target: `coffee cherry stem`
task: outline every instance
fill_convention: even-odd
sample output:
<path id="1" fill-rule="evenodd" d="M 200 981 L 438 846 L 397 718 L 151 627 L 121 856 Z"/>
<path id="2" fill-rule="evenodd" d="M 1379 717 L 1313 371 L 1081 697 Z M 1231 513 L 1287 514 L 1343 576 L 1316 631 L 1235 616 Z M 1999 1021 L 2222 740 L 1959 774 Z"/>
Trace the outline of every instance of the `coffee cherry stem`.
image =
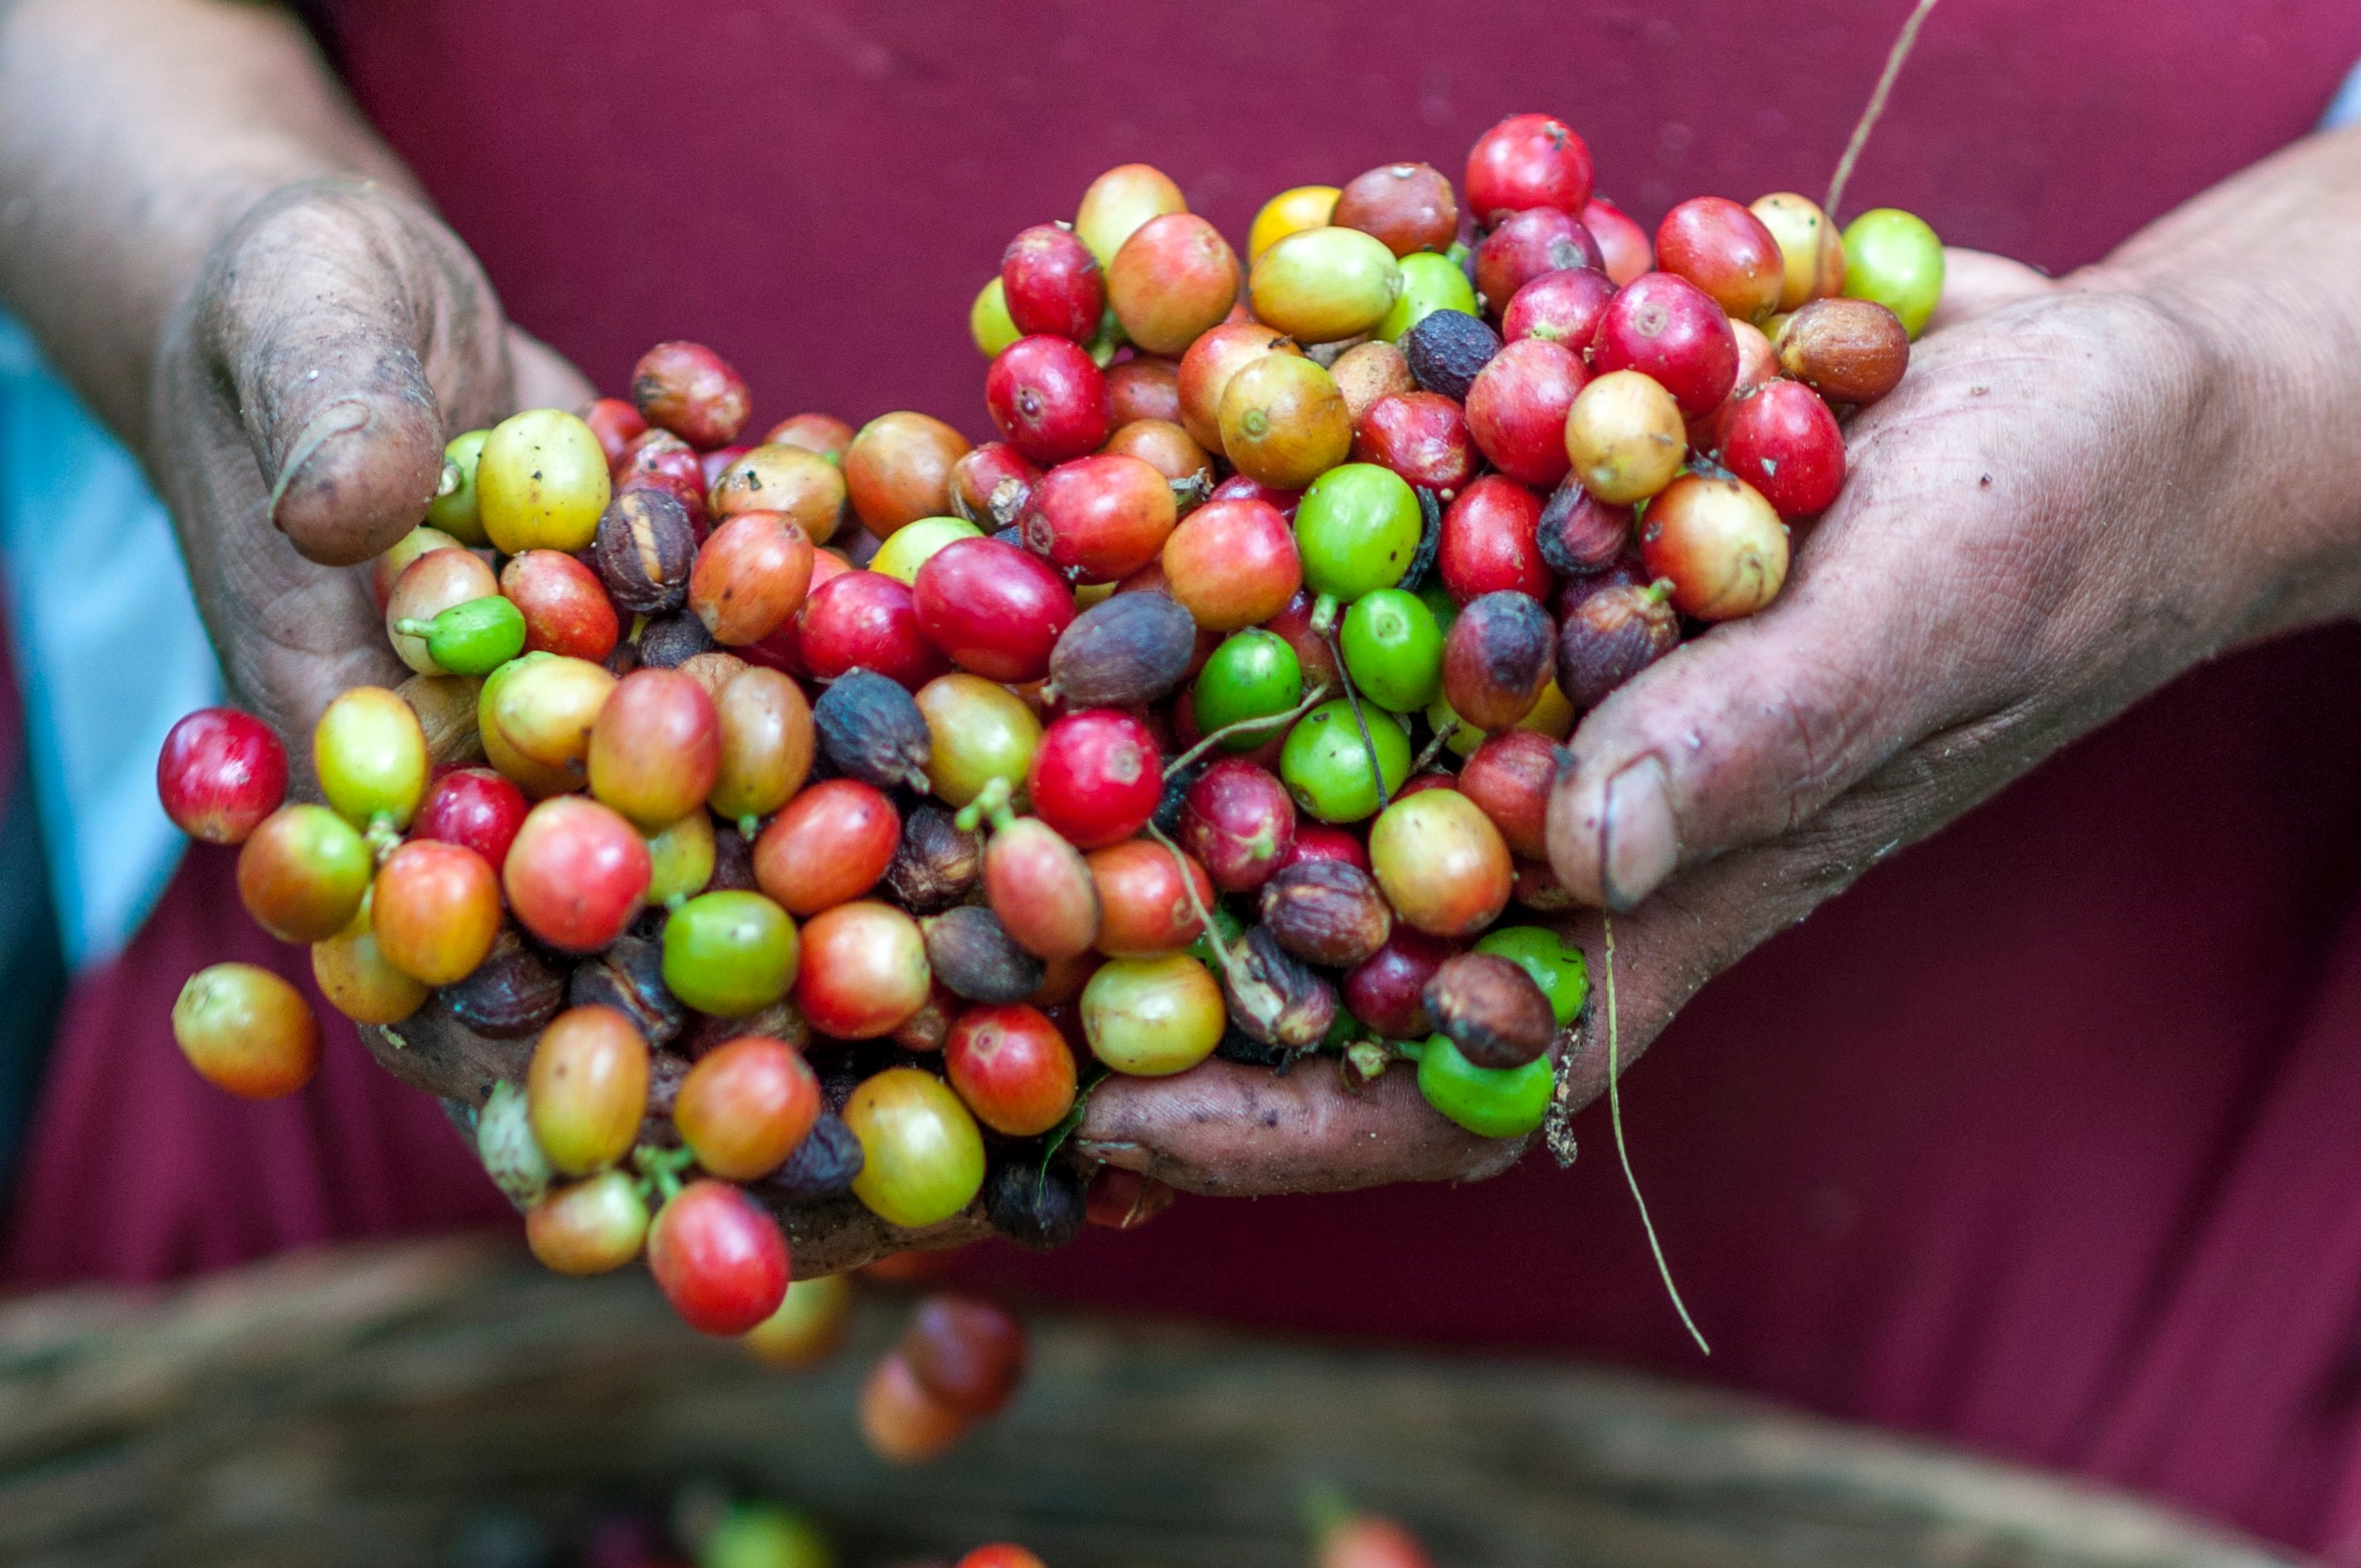
<path id="1" fill-rule="evenodd" d="M 954 826 L 962 832 L 974 832 L 981 824 L 988 820 L 996 830 L 1007 828 L 1015 819 L 1011 805 L 1013 787 L 1005 776 L 995 776 L 987 782 L 975 797 L 957 813 L 953 819 Z"/>
<path id="2" fill-rule="evenodd" d="M 1390 806 L 1390 799 L 1385 782 L 1383 766 L 1359 700 L 1356 689 L 1349 673 L 1332 621 L 1323 631 L 1368 759 L 1373 784 L 1377 795 L 1380 813 Z"/>
<path id="3" fill-rule="evenodd" d="M 1679 1317 L 1702 1354 L 1710 1356 L 1710 1347 L 1690 1314 L 1675 1283 L 1632 1167 L 1620 1112 L 1620 1051 L 1612 922 L 1611 915 L 1602 914 L 1608 1036 L 1609 1095 L 1611 1127 L 1621 1166 L 1649 1242 L 1663 1284 Z M 1563 1074 L 1560 1080 L 1561 1090 L 1569 1081 Z"/>
<path id="4" fill-rule="evenodd" d="M 1414 760 L 1410 770 L 1411 775 L 1414 777 L 1433 762 L 1461 726 L 1461 721 L 1455 718 L 1438 727 L 1432 740 Z"/>
<path id="5" fill-rule="evenodd" d="M 380 865 L 404 842 L 401 831 L 390 813 L 380 812 L 374 815 L 364 831 L 364 837 L 370 849 L 374 861 Z"/>
<path id="6" fill-rule="evenodd" d="M 1924 21 L 1934 7 L 1938 0 L 1919 0 L 1906 18 L 1833 174 L 1823 208 L 1832 222 L 1859 157 L 1883 111 L 1891 91 L 1902 67 L 1912 51 Z"/>
<path id="7" fill-rule="evenodd" d="M 1164 770 L 1164 777 L 1168 780 L 1182 773 L 1214 747 L 1233 737 L 1292 723 L 1319 704 L 1330 690 L 1330 684 L 1323 682 L 1301 698 L 1298 704 L 1284 712 L 1253 717 L 1225 725 L 1203 736 L 1196 744 L 1176 757 Z"/>
<path id="8" fill-rule="evenodd" d="M 1200 896 L 1189 861 L 1178 845 L 1151 820 L 1145 827 L 1145 832 L 1167 850 L 1175 861 L 1180 884 L 1193 916 L 1198 920 L 1202 930 L 1213 936 L 1209 947 L 1219 962 L 1224 976 L 1236 984 L 1236 961 L 1227 943 L 1221 939 L 1213 916 Z"/>
<path id="9" fill-rule="evenodd" d="M 1341 608 L 1340 602 L 1334 595 L 1321 594 L 1315 600 L 1309 620 L 1309 626 L 1315 635 L 1327 636 L 1331 634 Z"/>
<path id="10" fill-rule="evenodd" d="M 642 1176 L 640 1186 L 642 1197 L 653 1211 L 679 1194 L 683 1177 L 696 1164 L 696 1156 L 686 1148 L 664 1149 L 642 1144 L 632 1150 L 631 1161 Z"/>

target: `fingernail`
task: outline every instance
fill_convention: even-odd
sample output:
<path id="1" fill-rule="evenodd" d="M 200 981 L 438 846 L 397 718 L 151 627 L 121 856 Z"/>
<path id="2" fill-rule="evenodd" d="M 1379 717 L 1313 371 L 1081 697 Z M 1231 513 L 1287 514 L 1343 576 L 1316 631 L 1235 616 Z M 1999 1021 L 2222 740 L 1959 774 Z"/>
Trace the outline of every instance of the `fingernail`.
<path id="1" fill-rule="evenodd" d="M 323 409 L 298 434 L 273 485 L 269 501 L 275 525 L 280 499 L 300 478 L 315 455 L 329 441 L 364 430 L 371 419 L 369 406 L 357 399 L 341 399 Z"/>
<path id="2" fill-rule="evenodd" d="M 1677 828 L 1673 817 L 1665 772 L 1661 762 L 1650 755 L 1627 765 L 1609 781 L 1601 817 L 1599 853 L 1600 885 L 1609 908 L 1620 912 L 1635 906 L 1673 872 L 1678 858 Z"/>

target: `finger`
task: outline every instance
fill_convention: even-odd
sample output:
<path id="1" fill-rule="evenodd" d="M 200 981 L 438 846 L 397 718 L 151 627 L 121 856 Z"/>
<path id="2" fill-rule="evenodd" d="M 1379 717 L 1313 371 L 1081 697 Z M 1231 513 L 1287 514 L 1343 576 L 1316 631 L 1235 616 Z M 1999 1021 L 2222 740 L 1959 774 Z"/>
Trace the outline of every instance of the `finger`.
<path id="1" fill-rule="evenodd" d="M 1984 252 L 1959 247 L 1946 247 L 1943 286 L 1939 302 L 1925 330 L 1929 334 L 2053 290 L 2057 285 L 2047 276 L 2021 261 Z"/>
<path id="2" fill-rule="evenodd" d="M 493 296 L 439 224 L 366 186 L 325 184 L 283 192 L 259 205 L 219 254 L 199 334 L 214 369 L 233 388 L 245 433 L 268 488 L 269 518 L 307 560 L 332 565 L 357 564 L 383 552 L 421 521 L 440 478 L 445 421 L 428 367 L 439 367 L 445 386 L 506 389 L 508 342 Z"/>
<path id="3" fill-rule="evenodd" d="M 2114 381 L 2056 412 L 2058 377 L 2087 374 L 2088 325 L 2060 324 L 2059 310 L 2038 300 L 2015 309 L 2006 329 L 1923 339 L 1902 389 L 1861 416 L 1849 438 L 1850 479 L 1836 506 L 1802 540 L 1782 597 L 1758 617 L 1716 627 L 1641 674 L 1587 717 L 1570 742 L 1577 762 L 1554 790 L 1548 820 L 1553 865 L 1567 889 L 1588 904 L 1631 909 L 1679 867 L 1791 829 L 1921 736 L 1953 729 L 1960 754 L 1988 743 L 2025 747 L 2025 765 L 2063 738 L 2010 723 L 2045 702 L 2045 672 L 2079 660 L 2085 704 L 2136 685 L 2103 666 L 2152 655 L 2141 638 L 2108 636 L 2100 620 L 2124 601 L 2125 535 L 2074 526 L 2079 517 L 2115 504 L 2119 458 L 2048 472 L 2015 445 L 2018 432 L 2045 418 L 2062 452 L 2114 451 L 2109 433 L 2136 425 L 2133 383 Z M 2202 552 L 2201 531 L 2181 530 L 2175 549 Z M 2127 508 L 2111 521 L 2125 532 L 2145 526 Z"/>
<path id="4" fill-rule="evenodd" d="M 1372 1083 L 1348 1090 L 1334 1058 L 1314 1057 L 1299 1061 L 1287 1075 L 1213 1058 L 1170 1079 L 1109 1078 L 1093 1090 L 1075 1143 L 1091 1158 L 1149 1175 L 1189 1191 L 1232 1196 L 1353 1190 L 1398 1181 L 1477 1180 L 1507 1169 L 1525 1149 L 1527 1139 L 1485 1139 L 1457 1127 L 1427 1104 L 1417 1088 L 1414 1070 L 1399 1063 Z"/>
<path id="5" fill-rule="evenodd" d="M 536 337 L 512 325 L 507 329 L 514 390 L 515 410 L 552 408 L 572 410 L 585 408 L 597 395 L 592 382 L 561 355 Z"/>

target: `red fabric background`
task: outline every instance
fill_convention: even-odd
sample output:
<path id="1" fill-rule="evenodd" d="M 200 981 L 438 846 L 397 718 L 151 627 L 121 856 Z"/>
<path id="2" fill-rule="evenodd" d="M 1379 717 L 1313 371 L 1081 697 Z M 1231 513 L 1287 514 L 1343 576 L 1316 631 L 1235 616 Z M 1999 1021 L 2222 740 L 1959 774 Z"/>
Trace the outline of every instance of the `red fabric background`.
<path id="1" fill-rule="evenodd" d="M 1485 1189 L 1183 1206 L 1148 1230 L 1038 1261 L 996 1249 L 974 1260 L 979 1277 L 1129 1308 L 1604 1355 L 1745 1387 L 2124 1481 L 2361 1563 L 2354 1344 L 2361 1313 L 2361 1191 L 2350 1108 L 2361 1102 L 2361 932 L 2351 927 L 2361 814 L 2361 635 L 2336 631 L 2249 654 L 2188 679 L 1763 950 L 1701 997 L 1631 1081 L 1627 1122 L 1672 1258 L 1718 1353 L 1701 1365 L 1664 1304 L 1598 1114 L 1572 1174 L 1532 1164 Z M 1092 173 L 1125 159 L 1159 162 L 1236 239 L 1265 194 L 1410 156 L 1456 172 L 1470 139 L 1506 112 L 1554 109 L 1591 137 L 1604 189 L 1650 218 L 1681 194 L 1822 187 L 1906 0 L 1824 0 L 1800 5 L 1510 4 L 1455 10 L 1337 5 L 1148 6 L 584 0 L 353 0 L 334 12 L 354 91 L 484 258 L 514 313 L 612 388 L 657 337 L 708 337 L 751 374 L 763 419 L 816 406 L 858 420 L 902 405 L 985 430 L 963 310 L 1011 231 L 1070 211 Z M 1948 237 L 2065 269 L 2303 131 L 2361 49 L 2361 14 L 2343 1 L 1951 0 L 1937 11 L 1852 190 L 1924 212 Z M 179 979 L 200 961 L 263 950 L 205 856 L 124 964 L 78 994 L 5 1266 L 16 1281 L 176 1272 L 302 1242 L 480 1220 L 500 1210 L 430 1103 L 378 1076 L 346 1038 L 301 1102 L 249 1108 L 199 1091 L 162 1028 Z"/>

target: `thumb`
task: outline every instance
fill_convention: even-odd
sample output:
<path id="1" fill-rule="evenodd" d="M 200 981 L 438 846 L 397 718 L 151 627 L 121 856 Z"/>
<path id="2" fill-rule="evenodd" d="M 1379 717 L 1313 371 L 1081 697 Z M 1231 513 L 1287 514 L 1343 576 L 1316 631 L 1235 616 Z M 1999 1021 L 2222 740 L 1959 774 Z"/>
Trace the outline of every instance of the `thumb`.
<path id="1" fill-rule="evenodd" d="M 328 566 L 357 564 L 380 554 L 422 521 L 442 474 L 445 414 L 429 372 L 453 389 L 508 386 L 508 345 L 496 302 L 457 242 L 424 213 L 370 186 L 339 181 L 293 187 L 260 203 L 218 253 L 199 331 L 203 352 L 230 391 L 268 491 L 270 521 L 305 558 Z"/>

